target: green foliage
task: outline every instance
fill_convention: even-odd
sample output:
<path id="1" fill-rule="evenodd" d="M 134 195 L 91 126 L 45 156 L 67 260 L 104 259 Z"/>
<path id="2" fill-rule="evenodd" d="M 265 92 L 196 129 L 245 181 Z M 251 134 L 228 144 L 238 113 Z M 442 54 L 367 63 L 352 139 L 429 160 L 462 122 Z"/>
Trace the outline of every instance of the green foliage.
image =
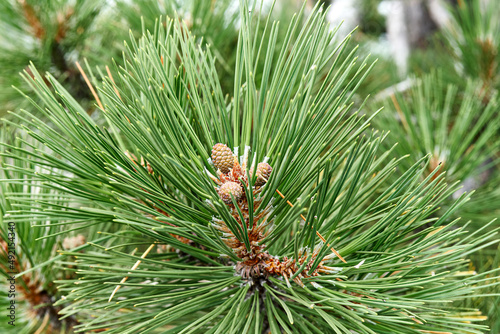
<path id="1" fill-rule="evenodd" d="M 379 13 L 378 8 L 381 0 L 362 0 L 359 2 L 361 7 L 360 14 L 361 19 L 360 26 L 360 30 L 364 33 L 369 35 L 378 36 L 385 32 L 386 30 L 385 18 Z"/>
<path id="2" fill-rule="evenodd" d="M 500 8 L 496 1 L 489 1 L 473 0 L 471 1 L 459 1 L 459 5 L 452 11 L 453 19 L 451 23 L 445 31 L 450 46 L 458 60 L 457 64 L 459 71 L 470 77 L 481 80 L 486 90 L 493 89 L 498 89 L 499 80 L 498 75 L 499 56 L 498 51 L 500 44 L 500 25 L 497 19 L 500 14 Z"/>
<path id="3" fill-rule="evenodd" d="M 35 63 L 40 73 L 50 72 L 89 112 L 93 111 L 92 96 L 75 63 L 84 59 L 104 71 L 104 66 L 112 59 L 122 66 L 123 41 L 129 39 L 129 31 L 133 32 L 136 38 L 141 35 L 141 31 L 154 30 L 155 21 L 161 16 L 177 17 L 183 21 L 201 45 L 209 44 L 216 61 L 216 67 L 221 86 L 225 94 L 229 93 L 234 85 L 234 68 L 238 35 L 239 13 L 237 3 L 233 0 L 214 1 L 196 0 L 187 0 L 147 1 L 143 0 L 107 2 L 99 1 L 73 1 L 63 0 L 43 1 L 5 0 L 0 5 L 0 27 L 4 32 L 0 38 L 0 65 L 2 72 L 0 79 L 0 114 L 26 106 L 26 100 L 11 86 L 27 89 L 18 73 L 28 69 L 29 62 Z M 289 22 L 296 6 L 285 6 L 276 18 Z M 285 36 L 281 33 L 276 40 L 279 46 Z M 265 54 L 261 54 L 259 62 L 263 66 L 265 59 Z"/>
<path id="4" fill-rule="evenodd" d="M 483 283 L 491 285 L 488 289 L 484 291 L 486 293 L 476 294 L 473 298 L 461 301 L 460 306 L 470 308 L 477 308 L 483 310 L 484 315 L 488 317 L 487 322 L 490 328 L 490 333 L 497 333 L 500 329 L 500 314 L 499 309 L 500 303 L 500 299 L 499 295 L 500 291 L 497 278 L 490 276 L 490 279 Z M 474 254 L 470 268 L 480 272 L 485 272 L 493 268 L 500 268 L 500 249 L 498 243 L 497 243 Z"/>
<path id="5" fill-rule="evenodd" d="M 232 83 L 234 64 L 234 59 L 238 33 L 236 26 L 238 19 L 238 9 L 233 0 L 213 1 L 190 0 L 186 1 L 154 1 L 140 0 L 138 1 L 117 1 L 115 12 L 125 21 L 120 23 L 125 27 L 121 31 L 131 30 L 136 38 L 141 36 L 141 31 L 153 30 L 159 16 L 177 17 L 184 22 L 195 38 L 204 40 L 201 44 L 209 44 L 216 60 L 216 68 L 221 80 L 221 85 L 225 88 L 232 87 Z M 119 36 L 120 42 L 128 36 Z"/>
<path id="6" fill-rule="evenodd" d="M 43 217 L 68 228 L 100 225 L 126 228 L 107 232 L 112 243 L 93 241 L 91 250 L 65 252 L 65 263 L 78 277 L 61 278 L 57 281 L 68 305 L 63 310 L 64 317 L 77 316 L 82 322 L 74 328 L 82 332 L 107 328 L 109 333 L 259 333 L 267 331 L 293 333 L 420 333 L 424 331 L 480 333 L 486 330 L 476 309 L 459 307 L 455 304 L 498 285 L 498 270 L 477 273 L 469 269 L 468 255 L 498 242 L 496 229 L 487 225 L 474 231 L 450 218 L 470 197 L 465 193 L 438 214 L 438 209 L 457 189 L 457 183 L 447 186 L 444 174 L 430 166 L 426 153 L 435 150 L 427 127 L 409 126 L 407 140 L 422 140 L 421 156 L 409 163 L 405 158 L 389 159 L 400 148 L 391 146 L 379 153 L 389 138 L 370 129 L 369 122 L 354 109 L 352 100 L 372 66 L 367 60 L 356 66 L 355 50 L 348 49 L 349 36 L 338 44 L 320 6 L 306 17 L 303 10 L 284 28 L 243 1 L 239 13 L 241 27 L 235 51 L 234 86 L 231 99 L 222 90 L 216 55 L 189 32 L 187 25 L 177 18 L 157 22 L 154 29 L 125 47 L 123 66 L 114 66 L 114 81 L 106 77 L 99 88 L 104 126 L 94 120 L 71 94 L 50 73 L 43 78 L 33 65 L 23 77 L 42 103 L 27 95 L 33 110 L 17 112 L 15 125 L 27 132 L 40 149 L 32 150 L 10 144 L 6 156 L 17 162 L 36 161 L 36 166 L 20 166 L 16 170 L 60 195 L 49 195 Z M 249 229 L 238 223 L 218 194 L 209 175 L 217 172 L 209 159 L 213 144 L 226 143 L 245 167 L 250 186 L 243 185 L 250 215 L 257 217 L 271 204 L 270 226 L 258 244 L 277 261 L 298 260 L 304 252 L 315 253 L 291 278 L 275 273 L 245 279 L 234 267 L 243 261 L 213 226 L 221 219 L 237 240 L 250 250 Z M 449 154 L 450 182 L 473 172 L 459 157 L 470 145 L 467 135 L 488 142 L 498 123 L 484 121 L 494 113 L 494 98 L 485 108 L 472 86 L 463 99 L 463 108 L 455 110 L 449 101 L 456 93 L 451 87 L 446 99 L 425 99 L 422 94 L 431 94 L 429 88 L 415 87 L 417 114 L 430 120 L 427 100 L 435 108 L 442 102 L 449 117 L 466 118 L 449 132 L 442 120 L 431 128 L 440 130 L 439 145 L 447 146 L 447 135 L 461 139 Z M 258 197 L 253 198 L 251 168 L 266 160 L 274 169 Z M 11 219 L 20 223 L 41 220 L 37 211 L 11 211 Z M 488 154 L 487 146 L 479 145 L 468 153 L 477 168 Z M 25 205 L 34 199 L 19 188 L 11 195 Z M 476 125 L 468 127 L 474 117 L 469 108 L 483 111 Z M 312 275 L 320 265 L 327 269 L 318 275 Z M 332 255 L 332 245 L 345 260 Z M 300 275 L 304 286 L 291 279 Z M 278 46 L 280 29 L 286 30 Z M 36 168 L 53 171 L 40 174 Z M 405 115 L 411 121 L 409 105 Z"/>
<path id="7" fill-rule="evenodd" d="M 499 186 L 500 182 L 498 169 L 494 169 L 485 171 L 477 178 L 479 182 L 484 182 L 481 186 L 477 188 L 473 200 L 462 208 L 461 213 L 462 216 L 475 222 L 482 223 L 498 218 L 500 215 L 500 205 L 497 204 L 500 202 L 500 188 Z"/>
<path id="8" fill-rule="evenodd" d="M 440 72 L 412 79 L 412 87 L 406 92 L 398 93 L 387 100 L 385 104 L 389 110 L 375 119 L 376 126 L 390 131 L 392 140 L 398 144 L 395 150 L 398 156 L 411 155 L 413 159 L 419 159 L 431 152 L 431 164 L 429 173 L 441 163 L 442 171 L 446 171 L 448 181 L 452 182 L 465 180 L 479 175 L 494 164 L 496 149 L 500 143 L 497 134 L 500 129 L 500 120 L 496 95 L 488 97 L 477 81 L 468 81 L 464 91 L 459 92 L 457 87 L 442 80 Z"/>
<path id="9" fill-rule="evenodd" d="M 94 49 L 95 43 L 99 43 L 105 34 L 100 30 L 104 26 L 99 24 L 100 14 L 104 6 L 102 1 L 87 1 L 79 0 L 75 1 L 61 0 L 50 1 L 14 0 L 8 0 L 0 2 L 0 27 L 3 32 L 0 38 L 0 65 L 2 72 L 0 79 L 0 108 L 2 115 L 6 110 L 18 108 L 24 100 L 11 86 L 18 86 L 22 84 L 18 73 L 25 70 L 31 61 L 35 62 L 40 70 L 52 72 L 72 93 L 78 99 L 84 101 L 91 97 L 74 63 L 77 59 L 98 54 L 109 56 L 105 49 Z"/>
<path id="10" fill-rule="evenodd" d="M 58 280 L 72 277 L 72 270 L 60 264 L 65 257 L 60 252 L 71 247 L 75 254 L 86 248 L 85 239 L 99 239 L 103 244 L 109 237 L 100 237 L 96 232 L 110 230 L 106 226 L 97 224 L 83 215 L 68 228 L 64 223 L 66 219 L 65 214 L 78 212 L 77 208 L 71 208 L 71 202 L 76 200 L 48 186 L 34 174 L 52 175 L 55 171 L 42 167 L 35 161 L 28 158 L 35 147 L 40 148 L 37 144 L 25 136 L 16 137 L 11 129 L 5 127 L 2 132 L 2 142 L 15 146 L 18 151 L 16 159 L 6 158 L 7 152 L 2 152 L 0 175 L 0 188 L 2 196 L 0 198 L 0 273 L 3 282 L 0 300 L 1 310 L 7 310 L 14 300 L 15 318 L 6 317 L 0 325 L 1 332 L 10 333 L 13 327 L 17 333 L 33 333 L 39 330 L 45 333 L 55 331 L 59 333 L 69 333 L 74 325 L 78 323 L 74 316 L 67 317 L 63 320 L 59 320 L 58 312 L 63 308 L 53 305 L 62 295 L 54 282 Z M 59 211 L 59 216 L 48 218 L 47 212 Z M 3 316 L 11 315 L 8 311 L 2 311 Z M 15 326 L 10 325 L 7 321 L 12 321 Z M 11 278 L 21 273 L 15 280 Z M 83 221 L 86 228 L 82 231 Z"/>

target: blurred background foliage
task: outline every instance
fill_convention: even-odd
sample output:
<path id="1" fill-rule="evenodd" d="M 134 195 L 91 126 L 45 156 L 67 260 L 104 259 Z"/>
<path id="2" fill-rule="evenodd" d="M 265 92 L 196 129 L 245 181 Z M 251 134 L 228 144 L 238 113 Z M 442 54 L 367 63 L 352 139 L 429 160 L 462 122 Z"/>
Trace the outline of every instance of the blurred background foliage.
<path id="1" fill-rule="evenodd" d="M 491 0 L 324 0 L 324 5 L 332 7 L 327 16 L 334 25 L 342 24 L 337 35 L 341 39 L 355 29 L 347 48 L 358 49 L 360 68 L 367 57 L 377 62 L 356 93 L 355 102 L 360 106 L 369 94 L 368 110 L 384 109 L 374 120 L 375 127 L 383 131 L 391 130 L 381 149 L 386 150 L 398 143 L 392 154 L 397 157 L 409 155 L 408 166 L 430 153 L 431 168 L 440 165 L 449 183 L 459 182 L 463 187 L 461 191 L 475 191 L 470 201 L 457 212 L 463 221 L 479 227 L 500 215 L 500 122 L 497 92 L 500 86 L 499 48 L 500 44 L 500 1 Z M 211 46 L 223 92 L 229 95 L 234 89 L 234 69 L 240 24 L 238 2 L 234 0 L 119 0 L 109 1 L 87 0 L 1 0 L 0 8 L 0 114 L 9 120 L 7 113 L 28 107 L 28 102 L 16 89 L 29 93 L 30 88 L 19 74 L 25 71 L 27 75 L 33 76 L 28 67 L 31 61 L 41 73 L 50 72 L 93 117 L 97 117 L 95 100 L 75 62 L 81 63 L 94 82 L 123 65 L 124 42 L 153 28 L 157 19 L 166 16 L 182 20 L 195 36 Z M 469 300 L 463 307 L 479 308 L 487 315 L 491 333 L 500 333 L 500 298 L 486 295 Z M 294 19 L 293 14 L 301 8 L 303 1 L 263 1 L 263 13 L 274 7 L 274 18 L 286 23 Z M 492 245 L 472 257 L 471 270 L 485 271 L 500 266 L 499 245 Z M 45 261 L 52 257 L 55 245 L 65 240 L 54 237 L 35 261 Z M 0 130 L 5 141 L 15 143 L 15 136 L 4 124 Z M 1 206 L 2 214 L 18 204 L 14 199 L 4 199 Z M 34 237 L 24 230 L 28 239 L 26 253 L 35 250 Z M 278 47 L 286 36 L 283 28 L 276 37 Z M 262 62 L 255 74 L 257 78 L 261 75 L 266 54 L 261 54 Z M 11 186 L 2 183 L 3 198 Z M 304 10 L 310 10 L 316 2 L 308 1 Z M 93 235 L 97 231 L 84 231 L 83 236 Z M 456 192 L 449 200 L 450 203 L 461 194 Z M 42 281 L 44 291 L 52 288 Z M 44 275 L 50 278 L 51 266 Z M 44 231 L 47 235 L 58 231 Z"/>

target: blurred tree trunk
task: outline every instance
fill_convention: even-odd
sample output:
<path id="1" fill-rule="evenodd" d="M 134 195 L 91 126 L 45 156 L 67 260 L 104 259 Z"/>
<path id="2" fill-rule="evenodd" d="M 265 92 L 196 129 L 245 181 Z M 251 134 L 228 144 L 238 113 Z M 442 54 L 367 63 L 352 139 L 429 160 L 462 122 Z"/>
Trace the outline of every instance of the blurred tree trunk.
<path id="1" fill-rule="evenodd" d="M 391 47 L 391 53 L 398 67 L 399 72 L 402 77 L 406 75 L 408 68 L 408 59 L 412 50 L 421 47 L 425 47 L 426 38 L 438 27 L 432 18 L 428 9 L 426 0 L 402 0 L 400 1 L 393 1 L 391 10 L 387 20 L 387 31 L 388 37 Z"/>
<path id="2" fill-rule="evenodd" d="M 426 48 L 428 37 L 438 29 L 444 26 L 449 22 L 450 16 L 447 7 L 450 5 L 455 5 L 461 0 L 393 0 L 390 13 L 387 19 L 387 28 L 388 38 L 391 45 L 391 52 L 396 63 L 401 76 L 406 76 L 408 68 L 408 58 L 412 50 L 419 48 Z"/>

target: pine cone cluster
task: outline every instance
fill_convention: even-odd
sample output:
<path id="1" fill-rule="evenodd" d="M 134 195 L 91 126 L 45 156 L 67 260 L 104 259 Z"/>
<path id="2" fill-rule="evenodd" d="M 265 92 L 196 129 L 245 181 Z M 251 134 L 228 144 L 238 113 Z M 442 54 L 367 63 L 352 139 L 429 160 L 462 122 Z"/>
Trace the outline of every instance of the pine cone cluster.
<path id="1" fill-rule="evenodd" d="M 218 178 L 211 176 L 214 181 L 218 184 L 217 192 L 224 203 L 232 205 L 231 194 L 237 202 L 243 197 L 244 193 L 241 182 L 244 182 L 247 187 L 249 183 L 246 172 L 247 160 L 247 153 L 241 166 L 237 159 L 227 145 L 220 143 L 218 143 L 213 146 L 211 156 L 212 162 L 218 173 Z M 254 185 L 258 189 L 267 183 L 268 180 L 272 171 L 272 167 L 266 162 L 262 162 L 257 165 L 256 174 L 257 179 Z M 254 172 L 253 166 L 250 172 L 250 178 Z"/>
<path id="2" fill-rule="evenodd" d="M 253 215 L 253 225 L 249 220 L 249 208 L 243 187 L 249 187 L 249 180 L 246 173 L 247 160 L 248 154 L 245 154 L 241 165 L 227 146 L 219 143 L 212 148 L 212 162 L 219 172 L 217 178 L 210 174 L 213 181 L 218 185 L 217 192 L 222 201 L 229 206 L 230 212 L 236 222 L 247 229 L 248 237 L 251 245 L 249 249 L 234 235 L 223 220 L 214 218 L 214 227 L 224 234 L 223 240 L 228 247 L 232 248 L 235 254 L 242 260 L 235 265 L 235 270 L 242 278 L 247 280 L 272 275 L 283 276 L 289 287 L 291 279 L 304 288 L 303 279 L 323 273 L 329 274 L 334 269 L 323 265 L 323 261 L 328 260 L 330 255 L 324 258 L 313 273 L 308 274 L 321 249 L 320 245 L 310 254 L 305 250 L 301 252 L 298 259 L 290 259 L 285 257 L 281 260 L 269 254 L 265 249 L 265 245 L 261 244 L 266 235 L 266 227 L 272 223 L 272 218 L 268 219 L 272 211 L 272 206 L 268 205 L 265 209 Z M 255 174 L 256 180 L 252 192 L 254 210 L 260 206 L 262 186 L 266 184 L 272 172 L 272 167 L 266 162 L 257 163 L 257 169 L 251 168 L 250 173 L 250 178 Z M 235 205 L 233 206 L 232 196 L 235 200 Z"/>

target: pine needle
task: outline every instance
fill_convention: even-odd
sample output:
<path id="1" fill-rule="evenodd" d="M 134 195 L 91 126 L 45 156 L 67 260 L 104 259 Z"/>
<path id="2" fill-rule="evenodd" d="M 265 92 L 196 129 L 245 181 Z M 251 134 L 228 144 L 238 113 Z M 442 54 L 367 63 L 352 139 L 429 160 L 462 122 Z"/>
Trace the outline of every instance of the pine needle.
<path id="1" fill-rule="evenodd" d="M 104 108 L 100 100 L 93 87 L 84 71 L 78 62 L 75 62 L 76 65 L 83 77 L 91 92 L 99 106 L 103 111 L 104 109 Z"/>
<path id="2" fill-rule="evenodd" d="M 115 91 L 117 95 L 120 99 L 121 101 L 121 97 L 117 88 L 116 89 L 116 84 L 110 71 L 108 66 L 106 64 L 106 68 L 105 66 L 108 75 L 113 84 L 114 91 Z"/>
<path id="3" fill-rule="evenodd" d="M 143 254 L 140 258 L 144 259 L 156 244 L 154 243 L 153 242 Z M 120 289 L 121 285 L 117 285 L 108 300 L 108 302 L 110 302 L 118 290 Z M 141 261 L 142 260 L 138 260 L 131 269 L 132 271 L 136 269 L 140 265 Z M 120 284 L 122 284 L 126 282 L 128 278 L 128 275 L 121 280 Z"/>
<path id="4" fill-rule="evenodd" d="M 345 263 L 348 263 L 329 243 L 327 243 L 325 238 L 321 235 L 319 231 L 316 231 L 317 236 L 322 240 L 322 242 L 326 243 L 327 245 L 338 258 Z M 285 198 L 285 197 L 277 188 L 276 191 L 284 200 Z M 289 200 L 285 201 L 293 208 L 294 206 Z M 307 222 L 305 217 L 301 214 L 300 217 L 306 222 Z"/>

